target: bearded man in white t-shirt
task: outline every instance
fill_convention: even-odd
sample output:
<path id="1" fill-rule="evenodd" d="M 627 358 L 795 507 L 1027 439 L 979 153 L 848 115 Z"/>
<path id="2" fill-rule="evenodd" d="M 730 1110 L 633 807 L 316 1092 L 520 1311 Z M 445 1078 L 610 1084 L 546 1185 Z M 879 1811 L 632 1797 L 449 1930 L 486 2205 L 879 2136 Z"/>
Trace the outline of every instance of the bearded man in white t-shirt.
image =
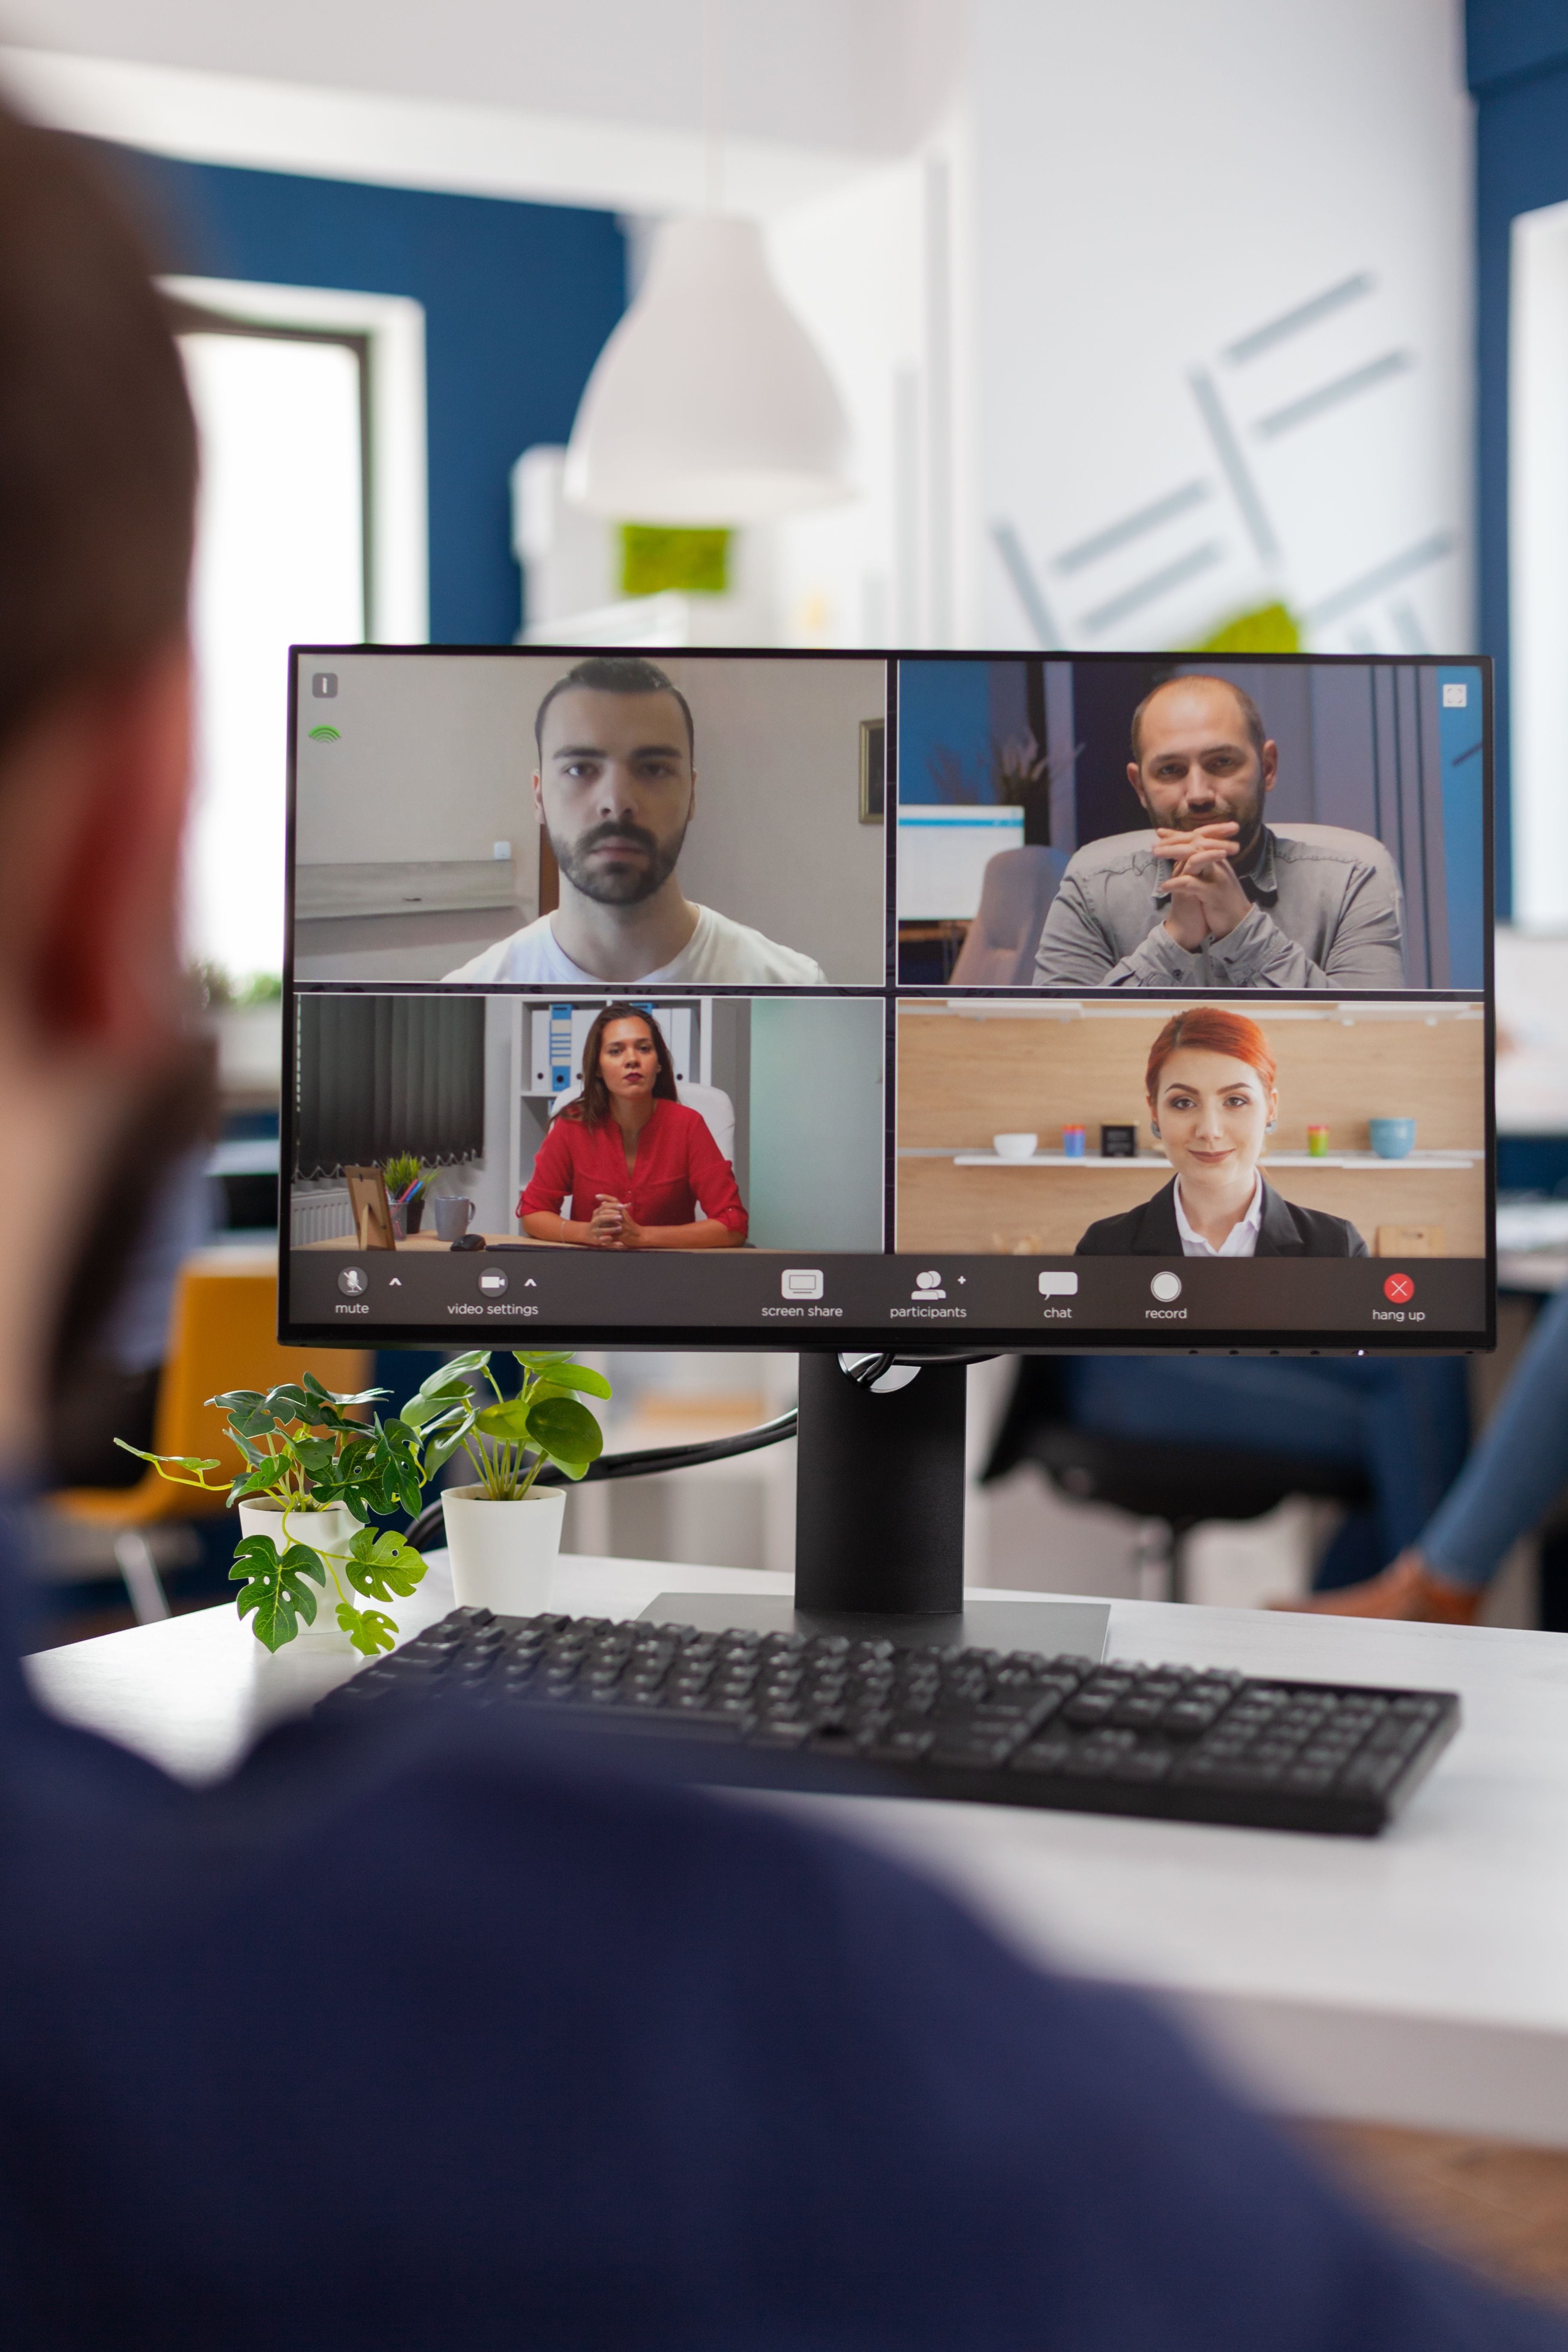
<path id="1" fill-rule="evenodd" d="M 534 721 L 538 762 L 531 782 L 536 812 L 554 855 L 560 875 L 558 907 L 444 976 L 450 982 L 545 983 L 553 986 L 647 983 L 824 985 L 826 975 L 815 961 L 684 897 L 676 868 L 695 806 L 694 728 L 689 702 L 660 668 L 639 656 L 594 656 L 584 659 L 546 694 Z"/>

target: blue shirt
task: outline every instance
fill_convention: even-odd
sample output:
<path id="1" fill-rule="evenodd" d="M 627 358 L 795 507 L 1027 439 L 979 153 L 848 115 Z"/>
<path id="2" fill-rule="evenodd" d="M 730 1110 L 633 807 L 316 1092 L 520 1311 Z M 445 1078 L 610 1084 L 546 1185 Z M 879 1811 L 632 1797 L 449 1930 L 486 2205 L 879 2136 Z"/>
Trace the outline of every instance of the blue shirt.
<path id="1" fill-rule="evenodd" d="M 1037 1974 L 938 1893 L 881 1860 L 752 1806 L 681 1793 L 490 1711 L 327 1720 L 284 1727 L 225 1785 L 194 1793 L 105 1742 L 46 1719 L 27 1699 L 11 1647 L 0 1660 L 0 2324 L 6 2347 L 572 2347 L 572 2352 L 774 2352 L 1026 2347 L 1029 2352 L 1564 2352 L 1568 2330 L 1391 2238 L 1217 2086 L 1158 2015 L 1128 1996 Z M 0 1572 L 15 1605 L 15 1550 Z"/>

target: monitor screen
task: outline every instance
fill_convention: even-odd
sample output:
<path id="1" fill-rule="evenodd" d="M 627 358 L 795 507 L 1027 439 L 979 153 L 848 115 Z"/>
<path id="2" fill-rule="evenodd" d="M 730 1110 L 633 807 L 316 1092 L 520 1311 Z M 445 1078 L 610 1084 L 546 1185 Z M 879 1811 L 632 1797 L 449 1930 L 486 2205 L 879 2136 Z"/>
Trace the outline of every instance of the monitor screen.
<path id="1" fill-rule="evenodd" d="M 1491 1344 L 1490 670 L 1479 658 L 461 649 L 295 647 L 291 666 L 281 1294 L 286 1337 L 392 1343 L 898 1347 L 901 1349 L 1479 1348 Z"/>

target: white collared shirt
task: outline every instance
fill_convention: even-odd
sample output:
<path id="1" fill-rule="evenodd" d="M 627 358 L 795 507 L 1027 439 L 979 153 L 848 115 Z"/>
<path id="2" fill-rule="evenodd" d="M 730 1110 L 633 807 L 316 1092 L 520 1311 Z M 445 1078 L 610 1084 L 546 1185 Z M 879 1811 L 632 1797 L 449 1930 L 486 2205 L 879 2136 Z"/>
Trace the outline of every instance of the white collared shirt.
<path id="1" fill-rule="evenodd" d="M 1244 1217 L 1236 1223 L 1217 1250 L 1191 1226 L 1184 1211 L 1180 1179 L 1176 1182 L 1174 1193 L 1175 1218 L 1184 1257 L 1237 1258 L 1255 1256 L 1260 1230 L 1263 1206 L 1263 1179 L 1256 1173 L 1253 1195 Z"/>

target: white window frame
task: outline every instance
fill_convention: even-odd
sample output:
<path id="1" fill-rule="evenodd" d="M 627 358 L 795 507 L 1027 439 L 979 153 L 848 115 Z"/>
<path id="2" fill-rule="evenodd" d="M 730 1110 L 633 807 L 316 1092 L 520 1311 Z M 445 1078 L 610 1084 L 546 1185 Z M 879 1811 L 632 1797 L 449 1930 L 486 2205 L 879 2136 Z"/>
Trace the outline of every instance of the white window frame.
<path id="1" fill-rule="evenodd" d="M 412 645 L 429 641 L 427 461 L 424 305 L 411 298 L 197 277 L 166 276 L 158 281 L 170 299 L 238 322 L 363 337 L 367 352 L 369 446 L 366 456 L 370 562 L 366 590 L 365 641 Z"/>

